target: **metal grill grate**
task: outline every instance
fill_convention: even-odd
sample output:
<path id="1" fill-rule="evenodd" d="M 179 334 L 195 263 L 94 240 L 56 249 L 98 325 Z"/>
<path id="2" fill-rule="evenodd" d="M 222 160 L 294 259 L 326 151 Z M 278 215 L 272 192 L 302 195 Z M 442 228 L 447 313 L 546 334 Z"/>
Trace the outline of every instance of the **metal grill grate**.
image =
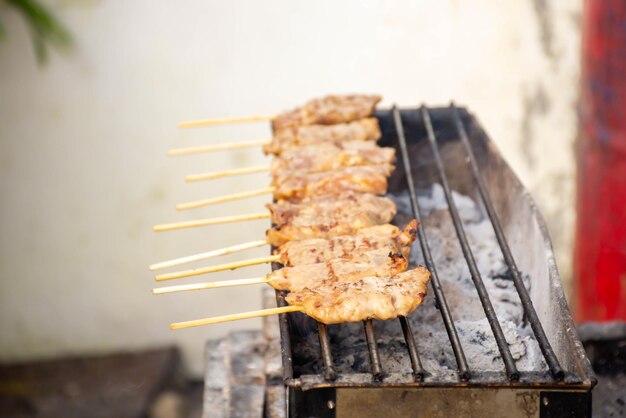
<path id="1" fill-rule="evenodd" d="M 473 255 L 458 209 L 454 201 L 443 160 L 440 154 L 436 130 L 431 119 L 431 110 L 425 107 L 401 111 L 394 106 L 386 115 L 391 118 L 394 129 L 395 145 L 399 150 L 399 158 L 405 173 L 405 180 L 414 217 L 422 220 L 422 211 L 417 195 L 413 177 L 415 158 L 408 150 L 405 129 L 413 129 L 412 136 L 420 135 L 427 140 L 437 176 L 443 189 L 456 234 L 485 314 L 501 355 L 505 379 L 474 368 L 468 362 L 447 300 L 438 275 L 424 227 L 420 224 L 417 235 L 425 263 L 432 275 L 431 282 L 434 295 L 457 365 L 457 379 L 452 381 L 433 377 L 429 379 L 429 372 L 423 368 L 411 325 L 407 319 L 402 317 L 398 319 L 404 339 L 406 351 L 413 371 L 413 381 L 395 381 L 391 383 L 385 381 L 386 374 L 381 363 L 377 339 L 372 320 L 364 321 L 363 326 L 369 357 L 371 381 L 351 380 L 337 372 L 333 362 L 331 340 L 328 327 L 320 323 L 316 324 L 320 347 L 320 356 L 323 366 L 322 374 L 318 377 L 313 376 L 313 387 L 331 387 L 335 385 L 342 387 L 448 385 L 492 385 L 521 386 L 531 384 L 542 384 L 546 387 L 564 385 L 584 385 L 594 380 L 583 356 L 578 348 L 572 349 L 580 370 L 565 372 L 556 356 L 525 286 L 482 176 L 459 109 L 452 104 L 448 109 L 438 111 L 438 122 L 445 115 L 447 129 L 453 128 L 456 140 L 462 143 L 467 163 L 480 198 L 490 221 L 509 272 L 524 310 L 525 318 L 530 325 L 549 370 L 549 374 L 543 371 L 519 372 L 517 368 Z M 282 314 L 279 318 L 281 332 L 285 385 L 296 388 L 302 386 L 302 380 L 294 375 L 289 314 Z M 424 132 L 416 133 L 414 124 L 407 127 L 405 119 L 409 115 L 421 123 Z M 277 291 L 277 306 L 285 306 L 284 292 Z M 422 349 L 432 349 L 426 340 Z"/>

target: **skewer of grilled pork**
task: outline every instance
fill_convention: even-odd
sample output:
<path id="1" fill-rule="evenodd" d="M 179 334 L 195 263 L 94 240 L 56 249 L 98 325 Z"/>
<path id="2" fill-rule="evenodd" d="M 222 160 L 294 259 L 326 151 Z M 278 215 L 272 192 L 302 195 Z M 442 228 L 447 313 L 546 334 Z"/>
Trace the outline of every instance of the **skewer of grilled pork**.
<path id="1" fill-rule="evenodd" d="M 385 224 L 361 229 L 352 235 L 337 236 L 328 239 L 316 238 L 298 241 L 290 241 L 275 249 L 274 254 L 278 257 L 276 261 L 285 266 L 312 264 L 335 258 L 339 258 L 357 252 L 365 252 L 382 248 L 389 248 L 389 251 L 401 251 L 406 258 L 411 245 L 415 239 L 418 221 L 414 219 L 401 230 L 392 224 Z M 157 270 L 255 248 L 269 243 L 263 239 L 235 245 L 153 264 L 150 266 L 150 270 Z"/>
<path id="2" fill-rule="evenodd" d="M 379 277 L 392 276 L 408 269 L 408 259 L 400 252 L 391 252 L 383 249 L 353 255 L 352 257 L 344 257 L 321 263 L 299 265 L 291 267 L 285 267 L 274 271 L 266 276 L 268 284 L 278 290 L 301 291 L 306 288 L 311 289 L 316 289 L 328 284 L 342 281 L 353 282 L 364 277 Z"/>
<path id="3" fill-rule="evenodd" d="M 332 237 L 328 239 L 317 238 L 304 240 L 287 242 L 276 249 L 273 253 L 281 258 L 277 261 L 285 266 L 294 266 L 318 263 L 332 259 L 349 257 L 353 254 L 382 249 L 389 252 L 400 252 L 404 257 L 408 258 L 412 243 L 415 241 L 417 230 L 419 224 L 417 220 L 412 220 L 401 230 L 396 226 L 389 224 L 379 225 L 361 229 L 350 235 L 343 235 Z"/>
<path id="4" fill-rule="evenodd" d="M 321 263 L 340 259 L 356 262 L 356 254 L 369 254 L 367 260 L 371 262 L 374 252 L 386 257 L 392 254 L 399 254 L 403 257 L 408 259 L 410 249 L 416 235 L 417 221 L 413 220 L 401 232 L 397 227 L 390 225 L 383 225 L 371 228 L 364 228 L 370 230 L 367 234 L 360 234 L 361 230 L 353 235 L 335 237 L 327 240 L 321 239 L 298 241 L 292 241 L 278 248 L 276 254 L 269 256 L 252 258 L 228 263 L 190 269 L 156 275 L 155 280 L 160 281 L 177 279 L 214 273 L 262 264 L 279 263 L 286 267 L 290 267 Z M 188 288 L 186 284 L 181 290 L 195 290 L 207 288 L 223 287 L 257 283 L 246 279 L 242 282 L 228 282 L 223 286 L 214 284 L 198 287 Z M 384 262 L 385 258 L 379 257 L 375 258 Z"/>
<path id="5" fill-rule="evenodd" d="M 334 236 L 351 234 L 362 228 L 389 223 L 397 211 L 395 204 L 389 198 L 367 194 L 362 194 L 351 192 L 347 192 L 341 195 L 320 196 L 304 199 L 299 203 L 284 201 L 266 205 L 269 211 L 202 219 L 155 225 L 152 230 L 159 232 L 214 225 L 270 218 L 276 226 L 269 230 L 266 237 L 269 244 L 277 247 L 288 241 L 315 238 L 328 238 Z"/>
<path id="6" fill-rule="evenodd" d="M 167 152 L 169 156 L 178 156 L 220 151 L 227 151 L 262 146 L 265 154 L 280 155 L 286 151 L 295 147 L 321 144 L 325 143 L 340 146 L 347 142 L 375 143 L 382 136 L 377 118 L 365 118 L 346 123 L 342 123 L 334 125 L 316 125 L 294 126 L 274 131 L 272 139 L 253 140 L 230 143 L 225 143 L 173 149 Z"/>
<path id="7" fill-rule="evenodd" d="M 300 203 L 293 203 L 282 201 L 266 205 L 270 212 L 273 225 L 267 232 L 266 239 L 270 245 L 277 247 L 287 242 L 315 238 L 329 238 L 341 235 L 351 235 L 364 228 L 389 223 L 396 213 L 397 209 L 395 203 L 388 198 L 369 194 L 345 193 L 337 196 L 326 196 L 304 200 Z"/>
<path id="8" fill-rule="evenodd" d="M 205 199 L 183 203 L 176 206 L 177 210 L 193 209 L 209 205 L 248 198 L 266 194 L 272 194 L 275 200 L 287 200 L 295 203 L 307 198 L 326 195 L 338 195 L 345 192 L 370 193 L 377 195 L 385 195 L 388 187 L 388 178 L 394 167 L 388 164 L 382 165 L 374 165 L 346 167 L 334 171 L 315 173 L 309 173 L 302 171 L 288 171 L 275 173 L 272 182 L 272 186 Z"/>
<path id="9" fill-rule="evenodd" d="M 274 198 L 296 202 L 306 198 L 327 195 L 339 195 L 345 192 L 370 193 L 376 195 L 383 195 L 387 193 L 388 184 L 387 179 L 395 167 L 389 164 L 377 165 L 346 167 L 333 171 L 320 173 L 282 172 L 274 174 L 273 184 L 275 188 Z"/>
<path id="10" fill-rule="evenodd" d="M 170 280 L 213 273 L 262 264 L 273 263 L 280 263 L 286 267 L 290 267 L 325 262 L 337 259 L 343 259 L 349 261 L 355 260 L 355 253 L 359 254 L 370 253 L 376 251 L 385 256 L 392 254 L 399 254 L 408 259 L 410 249 L 416 235 L 417 221 L 414 220 L 408 224 L 402 232 L 396 227 L 389 225 L 383 225 L 371 228 L 364 228 L 371 230 L 366 234 L 360 234 L 360 231 L 353 235 L 335 237 L 327 240 L 319 239 L 289 242 L 277 249 L 277 253 L 271 256 L 259 257 L 233 262 L 161 274 L 155 276 L 156 281 Z M 209 287 L 219 287 L 214 284 Z M 246 281 L 245 284 L 253 284 Z M 185 288 L 182 290 L 194 290 Z"/>
<path id="11" fill-rule="evenodd" d="M 426 296 L 430 273 L 424 266 L 418 267 L 393 276 L 381 277 L 365 277 L 353 282 L 347 282 L 341 281 L 310 288 L 290 292 L 285 299 L 289 305 L 301 307 L 301 311 L 322 323 L 329 324 L 348 322 L 356 322 L 369 319 L 387 320 L 408 315 L 418 307 Z"/>
<path id="12" fill-rule="evenodd" d="M 327 143 L 293 147 L 273 159 L 270 165 L 270 171 L 277 174 L 294 171 L 311 173 L 328 172 L 346 167 L 388 165 L 394 164 L 396 159 L 395 149 L 390 147 L 381 147 L 371 142 L 351 141 L 338 145 Z"/>
<path id="13" fill-rule="evenodd" d="M 426 268 L 420 266 L 394 276 L 380 277 L 365 277 L 353 282 L 334 282 L 325 284 L 314 289 L 305 288 L 299 291 L 292 291 L 285 298 L 289 306 L 202 319 L 170 324 L 170 329 L 179 329 L 263 316 L 292 312 L 302 312 L 320 322 L 327 324 L 331 324 L 347 322 L 357 322 L 369 319 L 387 320 L 409 315 L 421 304 L 425 297 L 430 274 Z"/>
<path id="14" fill-rule="evenodd" d="M 275 132 L 279 130 L 296 126 L 311 125 L 332 125 L 349 122 L 370 117 L 373 113 L 377 104 L 381 101 L 382 97 L 377 95 L 370 95 L 357 94 L 353 95 L 331 95 L 310 100 L 301 107 L 280 114 L 272 119 L 272 127 Z"/>
<path id="15" fill-rule="evenodd" d="M 379 249 L 366 252 L 352 254 L 351 256 L 328 260 L 324 262 L 287 267 L 275 270 L 262 277 L 247 279 L 239 279 L 180 285 L 157 288 L 153 290 L 153 294 L 162 294 L 183 291 L 213 289 L 228 287 L 266 283 L 278 290 L 294 291 L 309 288 L 313 289 L 331 282 L 342 281 L 355 281 L 363 277 L 374 276 L 380 277 L 394 275 L 404 271 L 408 268 L 408 259 L 400 252 L 391 252 L 387 249 Z"/>
<path id="16" fill-rule="evenodd" d="M 380 96 L 370 95 L 348 95 L 346 96 L 327 96 L 309 101 L 302 107 L 274 116 L 256 116 L 245 118 L 210 119 L 197 121 L 181 122 L 179 126 L 184 127 L 207 126 L 253 121 L 272 120 L 273 140 L 255 140 L 236 143 L 226 143 L 170 150 L 167 155 L 174 156 L 263 146 L 265 153 L 279 154 L 286 149 L 291 147 L 328 142 L 337 143 L 356 140 L 363 141 L 376 141 L 382 136 L 376 119 L 371 117 L 377 103 L 381 100 Z"/>
<path id="17" fill-rule="evenodd" d="M 268 115 L 241 117 L 219 118 L 180 122 L 178 126 L 183 128 L 205 126 L 214 126 L 235 123 L 272 121 L 273 130 L 277 130 L 294 126 L 319 124 L 324 125 L 330 125 L 348 122 L 368 117 L 372 115 L 376 106 L 382 98 L 376 95 L 352 94 L 354 95 L 330 95 L 310 100 L 300 107 L 277 115 Z"/>
<path id="18" fill-rule="evenodd" d="M 353 234 L 335 236 L 327 239 L 317 238 L 287 242 L 274 250 L 274 254 L 280 257 L 277 262 L 285 266 L 295 266 L 318 263 L 339 258 L 351 258 L 355 254 L 383 250 L 388 253 L 400 253 L 408 259 L 411 247 L 416 238 L 417 229 L 419 224 L 418 220 L 411 220 L 402 230 L 396 226 L 389 224 L 378 225 L 358 230 Z"/>
<path id="19" fill-rule="evenodd" d="M 195 182 L 233 176 L 259 173 L 268 171 L 273 173 L 291 171 L 310 173 L 331 171 L 345 167 L 356 166 L 391 164 L 395 163 L 395 149 L 388 147 L 379 147 L 374 142 L 350 141 L 341 144 L 321 143 L 302 146 L 295 146 L 288 149 L 279 156 L 275 157 L 270 164 L 254 166 L 195 174 L 186 176 L 184 181 Z"/>
<path id="20" fill-rule="evenodd" d="M 315 125 L 293 126 L 274 131 L 272 139 L 263 147 L 263 151 L 267 154 L 282 155 L 287 151 L 295 147 L 324 144 L 330 144 L 341 147 L 344 144 L 350 142 L 357 142 L 373 144 L 381 138 L 382 135 L 377 118 L 369 118 L 360 119 L 345 123 L 341 123 L 332 125 Z"/>

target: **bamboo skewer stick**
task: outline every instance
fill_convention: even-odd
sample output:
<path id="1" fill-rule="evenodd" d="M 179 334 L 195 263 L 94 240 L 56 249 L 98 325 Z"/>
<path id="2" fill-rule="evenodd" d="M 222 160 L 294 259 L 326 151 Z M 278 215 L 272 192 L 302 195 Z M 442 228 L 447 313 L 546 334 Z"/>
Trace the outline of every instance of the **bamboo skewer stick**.
<path id="1" fill-rule="evenodd" d="M 263 240 L 252 241 L 211 251 L 161 262 L 150 265 L 149 268 L 152 271 L 187 263 L 201 260 L 213 257 L 225 255 L 237 252 L 262 246 L 268 244 L 264 238 Z"/>
<path id="2" fill-rule="evenodd" d="M 254 166 L 236 169 L 219 171 L 189 175 L 185 177 L 185 182 L 195 182 L 199 181 L 216 179 L 225 177 L 257 173 L 261 172 L 270 171 L 270 165 L 260 165 L 258 166 Z"/>
<path id="3" fill-rule="evenodd" d="M 215 126 L 229 124 L 255 122 L 270 121 L 275 119 L 276 115 L 252 115 L 254 116 L 241 117 L 219 118 L 206 119 L 202 120 L 186 121 L 179 122 L 178 126 L 182 128 L 198 127 L 203 126 Z"/>
<path id="4" fill-rule="evenodd" d="M 251 318 L 268 316 L 292 312 L 302 312 L 302 307 L 290 305 L 289 306 L 279 307 L 247 312 L 207 318 L 170 324 L 170 329 L 173 330 L 193 327 L 220 323 L 224 322 L 233 321 Z"/>
<path id="5" fill-rule="evenodd" d="M 258 278 L 253 278 L 230 280 L 191 284 L 179 285 L 156 288 L 153 289 L 153 295 L 185 291 L 211 289 L 228 287 L 248 285 L 268 283 L 271 280 L 267 277 L 256 277 Z"/>
<path id="6" fill-rule="evenodd" d="M 184 210 L 197 208 L 214 204 L 243 199 L 256 196 L 273 193 L 277 188 L 273 186 L 264 188 L 243 192 L 206 199 L 184 203 L 176 206 L 176 210 Z"/>
<path id="7" fill-rule="evenodd" d="M 168 280 L 194 276 L 228 270 L 233 270 L 238 268 L 280 261 L 280 256 L 276 255 L 271 256 L 259 257 L 236 262 L 228 263 L 196 269 L 192 269 L 176 272 L 163 274 L 155 276 L 156 281 Z"/>
<path id="8" fill-rule="evenodd" d="M 227 143 L 211 145 L 183 148 L 173 149 L 168 151 L 168 156 L 177 156 L 195 154 L 218 151 L 227 150 L 246 148 L 266 145 L 272 141 L 270 140 L 250 140 L 252 141 L 247 141 L 232 143 Z"/>
<path id="9" fill-rule="evenodd" d="M 268 212 L 260 212 L 258 213 L 254 213 L 239 215 L 233 215 L 229 216 L 212 218 L 190 221 L 181 222 L 166 224 L 154 225 L 153 230 L 157 232 L 180 229 L 204 226 L 236 222 L 263 219 L 268 219 L 272 215 Z"/>

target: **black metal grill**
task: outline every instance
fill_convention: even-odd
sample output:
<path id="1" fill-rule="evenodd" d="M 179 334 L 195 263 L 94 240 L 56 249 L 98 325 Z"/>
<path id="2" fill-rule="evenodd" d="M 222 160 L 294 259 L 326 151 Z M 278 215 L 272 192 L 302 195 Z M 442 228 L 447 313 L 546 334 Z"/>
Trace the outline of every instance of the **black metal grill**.
<path id="1" fill-rule="evenodd" d="M 363 328 L 369 354 L 370 378 L 361 375 L 347 376 L 337 372 L 333 363 L 332 346 L 328 326 L 318 323 L 317 328 L 323 369 L 321 375 L 294 376 L 292 341 L 293 330 L 298 327 L 293 321 L 299 314 L 284 314 L 279 317 L 283 354 L 284 376 L 290 402 L 310 403 L 307 399 L 311 395 L 317 400 L 335 396 L 323 391 L 313 395 L 316 389 L 386 387 L 533 387 L 546 389 L 553 388 L 589 391 L 594 383 L 593 375 L 575 334 L 569 347 L 561 347 L 560 358 L 567 358 L 567 363 L 577 365 L 565 371 L 547 336 L 516 263 L 481 172 L 474 149 L 479 148 L 483 152 L 491 146 L 486 136 L 473 117 L 465 111 L 457 109 L 453 104 L 446 108 L 397 109 L 377 111 L 383 134 L 381 145 L 397 147 L 399 159 L 396 184 L 404 182 L 404 188 L 408 191 L 414 218 L 423 219 L 414 181 L 415 169 L 425 166 L 409 148 L 407 143 L 428 143 L 430 152 L 428 164 L 443 189 L 456 234 L 484 312 L 498 347 L 503 364 L 503 373 L 489 373 L 468 363 L 449 304 L 437 272 L 424 226 L 420 225 L 417 234 L 424 261 L 432 276 L 431 286 L 457 365 L 457 378 L 437 374 L 423 368 L 411 324 L 405 317 L 398 318 L 413 373 L 411 377 L 388 375 L 382 367 L 373 321 L 364 321 Z M 510 276 L 513 281 L 524 310 L 525 320 L 529 323 L 549 370 L 519 371 L 517 368 L 473 255 L 458 209 L 452 196 L 452 190 L 440 150 L 438 134 L 445 134 L 445 141 L 456 141 L 461 143 L 477 194 L 492 225 Z M 564 327 L 574 327 L 565 300 L 558 300 L 559 315 L 565 318 Z M 277 306 L 285 306 L 284 292 L 277 291 Z M 424 341 L 421 349 L 430 349 L 428 341 Z M 297 415 L 298 408 L 291 406 L 292 415 Z M 466 124 L 472 127 L 472 142 Z"/>

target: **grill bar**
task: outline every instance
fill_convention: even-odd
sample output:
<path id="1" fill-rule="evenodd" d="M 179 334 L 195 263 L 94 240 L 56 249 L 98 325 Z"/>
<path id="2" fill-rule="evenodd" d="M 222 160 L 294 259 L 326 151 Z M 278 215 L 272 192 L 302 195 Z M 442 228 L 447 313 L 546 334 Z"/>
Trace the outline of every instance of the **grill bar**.
<path id="1" fill-rule="evenodd" d="M 470 371 L 450 310 L 435 267 L 426 235 L 423 227 L 420 223 L 417 233 L 426 266 L 431 274 L 431 283 L 440 312 L 456 359 L 458 371 L 461 380 L 466 381 L 470 379 Z M 418 201 L 412 176 L 412 172 L 410 163 L 404 130 L 400 113 L 395 104 L 392 110 L 393 118 L 407 180 L 407 185 L 409 190 L 413 215 L 418 219 L 422 219 L 420 206 Z"/>
<path id="2" fill-rule="evenodd" d="M 512 276 L 516 288 L 525 312 L 547 364 L 553 376 L 561 381 L 565 374 L 551 346 L 535 310 L 527 290 L 525 287 L 516 263 L 507 242 L 498 217 L 493 206 L 493 204 L 481 175 L 464 126 L 456 107 L 453 102 L 450 106 L 453 116 L 453 120 L 465 149 L 468 156 L 468 162 L 474 178 L 477 184 L 480 196 L 492 224 L 498 242 L 506 263 Z"/>
<path id="3" fill-rule="evenodd" d="M 400 317 L 399 319 L 407 346 L 411 363 L 414 373 L 414 375 L 417 381 L 423 381 L 424 375 L 425 375 L 419 356 L 413 333 L 410 324 L 405 317 Z"/>
<path id="4" fill-rule="evenodd" d="M 292 348 L 289 330 L 289 321 L 287 312 L 279 315 L 279 327 L 281 335 L 281 339 L 285 339 L 285 343 L 281 345 L 281 354 L 283 366 L 283 375 L 286 381 L 293 378 Z M 284 292 L 276 290 L 276 303 L 278 307 L 288 306 L 287 305 Z"/>
<path id="5" fill-rule="evenodd" d="M 330 343 L 327 326 L 321 322 L 317 322 L 321 353 L 322 360 L 324 368 L 324 379 L 331 381 L 335 380 L 337 376 L 333 366 L 333 362 L 332 357 Z"/>
<path id="6" fill-rule="evenodd" d="M 372 320 L 368 319 L 369 320 L 364 321 L 364 326 L 366 337 L 366 339 L 370 357 L 370 361 L 372 373 L 375 380 L 382 380 L 383 375 L 380 357 L 378 349 Z"/>
<path id="7" fill-rule="evenodd" d="M 495 338 L 506 369 L 509 380 L 518 381 L 520 376 L 494 309 L 476 263 L 465 232 L 464 227 L 450 189 L 441 157 L 438 150 L 437 141 L 428 110 L 425 106 L 421 106 L 421 111 L 422 117 L 427 131 L 427 135 L 441 183 L 456 232 L 473 281 L 486 316 Z"/>

